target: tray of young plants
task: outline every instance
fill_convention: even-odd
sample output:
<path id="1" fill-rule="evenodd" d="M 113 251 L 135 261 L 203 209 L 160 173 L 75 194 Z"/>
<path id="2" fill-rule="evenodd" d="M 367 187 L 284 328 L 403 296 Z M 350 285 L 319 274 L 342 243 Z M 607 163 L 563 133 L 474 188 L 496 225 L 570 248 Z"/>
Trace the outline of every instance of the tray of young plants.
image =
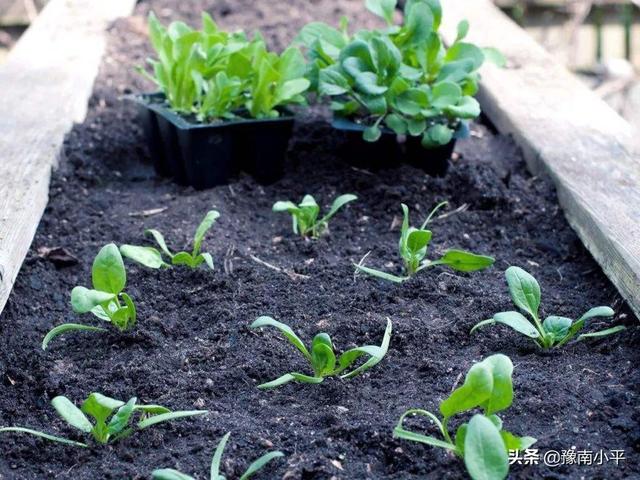
<path id="1" fill-rule="evenodd" d="M 307 479 L 640 479 L 638 389 L 638 321 L 566 222 L 549 179 L 529 175 L 517 145 L 475 117 L 478 66 L 495 52 L 466 44 L 467 23 L 461 23 L 457 42 L 443 47 L 437 33 L 447 2 L 415 0 L 398 8 L 393 1 L 292 0 L 288 2 L 142 0 L 132 16 L 114 23 L 87 117 L 68 134 L 59 170 L 53 171 L 50 202 L 0 321 L 0 479 L 134 479 L 138 480 Z M 215 174 L 252 168 L 234 162 L 254 147 L 268 160 L 271 150 L 249 131 L 255 128 L 286 149 L 286 174 L 274 183 L 242 174 L 210 188 Z M 158 130 L 185 121 L 191 125 L 173 131 L 175 143 L 148 150 L 136 103 L 118 101 L 125 93 L 149 91 L 148 81 L 131 67 L 154 58 L 149 75 L 164 80 L 144 108 Z M 457 161 L 445 177 L 429 176 L 405 158 L 412 141 L 428 161 L 435 145 L 448 146 L 461 127 L 474 133 L 456 143 Z M 327 104 L 373 150 L 358 150 L 367 162 L 391 141 L 395 169 L 360 169 L 344 153 L 355 140 L 339 133 Z M 188 173 L 202 184 L 159 178 L 155 171 L 174 154 L 185 175 L 184 152 L 205 168 Z M 257 126 L 290 122 L 295 110 L 296 124 L 285 141 Z M 284 101 L 279 89 L 295 92 Z M 178 112 L 170 102 L 185 102 Z"/>

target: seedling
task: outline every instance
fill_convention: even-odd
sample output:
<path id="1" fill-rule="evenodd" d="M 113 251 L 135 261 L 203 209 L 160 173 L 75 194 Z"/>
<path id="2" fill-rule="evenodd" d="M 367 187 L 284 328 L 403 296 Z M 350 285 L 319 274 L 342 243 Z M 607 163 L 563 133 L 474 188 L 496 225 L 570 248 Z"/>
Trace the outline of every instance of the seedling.
<path id="1" fill-rule="evenodd" d="M 172 411 L 165 407 L 157 405 L 147 405 L 137 404 L 137 400 L 134 396 L 127 403 L 94 392 L 90 394 L 78 409 L 67 397 L 57 396 L 51 402 L 60 417 L 70 425 L 86 434 L 91 434 L 95 442 L 103 445 L 113 443 L 132 434 L 136 431 L 145 429 L 154 425 L 186 417 L 201 415 L 209 412 L 200 410 L 188 411 Z M 88 444 L 48 434 L 28 428 L 17 427 L 0 428 L 0 432 L 10 432 L 27 433 L 50 441 L 87 448 Z M 138 414 L 138 420 L 133 419 Z M 94 420 L 89 420 L 88 416 Z"/>
<path id="2" fill-rule="evenodd" d="M 238 480 L 245 480 L 251 477 L 267 465 L 270 461 L 285 456 L 281 451 L 273 451 L 262 456 L 249 465 L 247 469 Z M 230 435 L 228 432 L 220 441 L 214 453 L 211 465 L 210 476 L 210 480 L 224 480 L 227 478 L 220 474 L 220 466 L 223 452 Z M 173 469 L 157 469 L 152 472 L 153 480 L 196 480 L 190 476 Z"/>
<path id="3" fill-rule="evenodd" d="M 116 245 L 112 243 L 103 247 L 95 258 L 92 267 L 92 278 L 93 290 L 79 285 L 71 291 L 71 304 L 75 313 L 91 313 L 103 321 L 109 322 L 122 331 L 128 331 L 136 325 L 136 308 L 132 299 L 124 290 L 126 283 L 126 271 L 122 257 Z M 51 330 L 43 339 L 42 348 L 45 349 L 49 342 L 57 336 L 70 331 L 107 331 L 102 328 L 73 323 L 67 323 L 58 326 Z"/>
<path id="4" fill-rule="evenodd" d="M 328 213 L 318 221 L 320 208 L 313 196 L 309 195 L 305 195 L 301 203 L 297 205 L 290 201 L 277 201 L 273 206 L 272 210 L 275 212 L 286 212 L 292 215 L 293 233 L 317 238 L 328 228 L 328 221 L 344 206 L 348 203 L 357 199 L 357 196 L 350 194 L 343 194 L 335 199 Z"/>
<path id="5" fill-rule="evenodd" d="M 509 358 L 501 354 L 495 354 L 472 366 L 467 374 L 463 385 L 454 390 L 449 397 L 440 403 L 441 420 L 437 415 L 422 409 L 410 409 L 403 414 L 394 430 L 394 437 L 417 442 L 446 449 L 463 459 L 469 475 L 475 480 L 500 480 L 507 477 L 509 470 L 509 451 L 527 449 L 536 442 L 536 438 L 516 436 L 502 428 L 502 420 L 495 414 L 506 409 L 512 404 L 513 396 L 512 376 L 513 366 Z M 406 417 L 415 415 L 429 418 L 437 427 L 442 439 L 408 430 L 404 425 Z M 462 424 L 457 428 L 454 439 L 449 433 L 448 421 L 455 415 L 472 411 L 479 408 L 483 413 L 476 413 L 468 423 Z"/>
<path id="6" fill-rule="evenodd" d="M 156 269 L 170 267 L 164 260 L 162 254 L 167 256 L 172 265 L 185 265 L 194 269 L 205 263 L 210 269 L 214 269 L 213 259 L 210 253 L 201 253 L 201 247 L 203 239 L 206 233 L 213 225 L 220 215 L 218 211 L 212 210 L 207 213 L 195 232 L 193 243 L 193 248 L 191 252 L 182 251 L 174 254 L 167 247 L 164 237 L 158 230 L 152 229 L 146 230 L 145 233 L 151 235 L 162 250 L 160 251 L 153 247 L 126 245 L 120 246 L 120 251 L 124 257 L 128 258 L 147 267 Z"/>
<path id="7" fill-rule="evenodd" d="M 464 40 L 470 26 L 466 20 L 459 23 L 457 39 L 446 49 L 438 32 L 442 16 L 442 8 L 439 0 L 410 0 L 405 2 L 403 25 L 393 25 L 393 15 L 397 2 L 393 0 L 366 0 L 366 8 L 386 21 L 388 26 L 385 31 L 362 30 L 349 37 L 344 20 L 339 30 L 318 22 L 305 25 L 297 40 L 306 47 L 310 65 L 307 73 L 319 95 L 332 97 L 331 107 L 339 116 L 351 119 L 365 127 L 362 135 L 365 140 L 373 142 L 379 140 L 383 125 L 397 134 L 419 137 L 425 149 L 447 144 L 455 137 L 463 135 L 467 128 L 466 123 L 480 114 L 479 103 L 472 97 L 477 93 L 479 76 L 478 71 L 486 58 L 504 64 L 502 56 L 494 49 L 482 49 Z"/>
<path id="8" fill-rule="evenodd" d="M 427 250 L 432 238 L 432 231 L 426 229 L 436 212 L 448 202 L 441 202 L 432 211 L 419 229 L 409 226 L 409 210 L 405 204 L 401 204 L 404 216 L 399 243 L 399 253 L 404 263 L 405 276 L 399 276 L 364 266 L 362 261 L 355 265 L 356 272 L 363 272 L 375 277 L 398 283 L 404 282 L 420 271 L 439 265 L 446 265 L 456 271 L 465 272 L 478 271 L 490 267 L 494 262 L 494 258 L 456 249 L 449 249 L 437 260 L 426 260 Z"/>
<path id="9" fill-rule="evenodd" d="M 562 346 L 578 335 L 584 327 L 587 320 L 596 317 L 610 317 L 614 315 L 614 311 L 610 307 L 602 306 L 592 308 L 575 321 L 569 318 L 560 316 L 548 316 L 542 323 L 539 314 L 539 310 L 541 299 L 541 292 L 539 284 L 533 276 L 520 267 L 512 266 L 506 270 L 505 275 L 511 296 L 514 304 L 529 315 L 532 321 L 528 320 L 525 316 L 516 311 L 499 312 L 490 319 L 480 322 L 472 328 L 471 333 L 484 326 L 497 323 L 503 324 L 530 338 L 542 349 L 547 349 Z M 625 326 L 616 326 L 603 330 L 579 335 L 576 339 L 599 338 L 625 330 Z"/>
<path id="10" fill-rule="evenodd" d="M 313 371 L 313 376 L 295 372 L 288 373 L 272 381 L 259 385 L 259 389 L 268 389 L 280 386 L 293 381 L 316 384 L 321 383 L 326 377 L 338 376 L 342 379 L 352 378 L 368 370 L 380 362 L 387 353 L 392 330 L 392 322 L 388 319 L 381 346 L 369 345 L 353 348 L 344 352 L 337 359 L 331 337 L 326 333 L 318 333 L 313 339 L 311 345 L 311 353 L 290 327 L 267 316 L 261 316 L 253 322 L 250 328 L 254 329 L 266 326 L 271 326 L 277 328 L 291 344 L 298 349 L 309 363 Z M 351 371 L 343 373 L 349 368 L 363 355 L 369 356 L 367 361 Z"/>

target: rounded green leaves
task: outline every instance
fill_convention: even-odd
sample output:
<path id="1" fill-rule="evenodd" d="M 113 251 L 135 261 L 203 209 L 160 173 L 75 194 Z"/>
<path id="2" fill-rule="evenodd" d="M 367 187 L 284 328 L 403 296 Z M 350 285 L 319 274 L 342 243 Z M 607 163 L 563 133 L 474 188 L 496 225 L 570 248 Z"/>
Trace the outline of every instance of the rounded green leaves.
<path id="1" fill-rule="evenodd" d="M 124 288 L 126 284 L 126 273 L 124 263 L 118 247 L 115 244 L 111 243 L 104 246 L 95 257 L 92 268 L 92 280 L 94 288 L 103 292 L 108 292 L 114 294 L 120 293 Z"/>
<path id="2" fill-rule="evenodd" d="M 470 421 L 466 429 L 464 441 L 464 462 L 468 472 L 473 480 L 501 480 L 507 477 L 509 470 L 509 462 L 508 453 L 498 427 L 483 415 L 477 414 Z"/>

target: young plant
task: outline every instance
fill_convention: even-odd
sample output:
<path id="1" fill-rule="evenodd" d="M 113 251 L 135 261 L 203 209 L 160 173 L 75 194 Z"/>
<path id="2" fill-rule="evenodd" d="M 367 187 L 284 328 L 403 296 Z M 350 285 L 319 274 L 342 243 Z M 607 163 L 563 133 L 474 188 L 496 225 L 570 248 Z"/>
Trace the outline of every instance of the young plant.
<path id="1" fill-rule="evenodd" d="M 247 480 L 267 465 L 270 461 L 285 456 L 281 451 L 274 451 L 265 454 L 250 464 L 246 471 L 240 476 L 239 480 Z M 210 476 L 210 480 L 225 480 L 226 477 L 220 474 L 220 466 L 222 457 L 225 447 L 231 433 L 227 433 L 220 441 L 214 453 L 211 465 Z M 152 472 L 153 480 L 196 480 L 190 476 L 173 469 L 157 469 Z"/>
<path id="2" fill-rule="evenodd" d="M 480 113 L 479 103 L 473 98 L 478 89 L 479 69 L 486 58 L 500 62 L 500 54 L 494 49 L 481 49 L 474 45 L 463 41 L 470 27 L 466 21 L 460 23 L 456 40 L 447 50 L 438 31 L 442 14 L 440 0 L 410 0 L 405 3 L 403 25 L 393 25 L 394 0 L 366 0 L 366 8 L 387 21 L 388 27 L 385 31 L 360 31 L 350 38 L 343 22 L 340 31 L 318 22 L 307 25 L 297 38 L 306 48 L 310 63 L 308 74 L 319 94 L 333 98 L 332 108 L 338 116 L 350 119 L 366 127 L 362 135 L 365 140 L 373 142 L 380 138 L 383 125 L 398 134 L 419 137 L 424 148 L 431 148 L 446 144 L 466 131 L 466 121 L 477 117 Z"/>
<path id="3" fill-rule="evenodd" d="M 509 358 L 501 354 L 495 354 L 472 366 L 467 374 L 463 385 L 454 390 L 449 397 L 440 403 L 441 420 L 437 415 L 422 409 L 410 409 L 403 414 L 394 430 L 394 437 L 417 442 L 446 449 L 463 459 L 469 475 L 475 480 L 500 480 L 507 477 L 509 470 L 509 451 L 526 449 L 536 442 L 535 437 L 518 437 L 502 428 L 502 419 L 495 414 L 506 409 L 512 404 L 513 396 L 512 376 L 513 366 Z M 442 439 L 408 430 L 404 425 L 405 417 L 415 415 L 426 417 L 437 426 Z M 476 413 L 468 423 L 461 424 L 457 429 L 453 439 L 450 433 L 448 423 L 453 416 L 470 412 L 479 408 L 483 413 Z"/>
<path id="4" fill-rule="evenodd" d="M 610 307 L 602 306 L 592 308 L 575 321 L 569 318 L 560 316 L 549 316 L 542 322 L 539 316 L 539 310 L 541 299 L 541 292 L 539 284 L 533 276 L 521 268 L 513 266 L 506 270 L 505 275 L 511 296 L 514 304 L 529 315 L 531 321 L 517 311 L 499 312 L 490 319 L 480 322 L 472 328 L 471 333 L 484 326 L 497 323 L 503 324 L 532 339 L 540 348 L 545 349 L 560 347 L 578 335 L 584 327 L 587 320 L 596 317 L 610 317 L 614 315 L 614 311 Z M 624 330 L 625 326 L 616 326 L 604 330 L 579 335 L 577 339 L 596 338 L 607 336 Z"/>
<path id="5" fill-rule="evenodd" d="M 130 435 L 138 430 L 142 430 L 157 424 L 182 418 L 204 414 L 209 412 L 200 410 L 190 411 L 172 411 L 162 406 L 137 404 L 137 400 L 134 396 L 127 403 L 94 392 L 90 394 L 82 404 L 80 409 L 64 396 L 57 396 L 51 402 L 59 416 L 71 426 L 86 434 L 90 434 L 96 443 L 103 445 L 115 442 Z M 87 448 L 87 444 L 48 434 L 28 428 L 17 427 L 0 428 L 0 432 L 10 432 L 27 433 L 50 441 Z M 92 421 L 87 416 L 91 417 Z"/>
<path id="6" fill-rule="evenodd" d="M 268 326 L 274 327 L 280 331 L 288 341 L 298 349 L 309 363 L 313 372 L 312 376 L 295 372 L 288 373 L 272 381 L 259 385 L 259 389 L 268 389 L 280 386 L 293 381 L 316 384 L 321 383 L 326 377 L 339 376 L 343 379 L 355 377 L 376 365 L 383 359 L 387 352 L 392 331 L 392 322 L 388 319 L 381 346 L 369 345 L 353 348 L 344 352 L 337 359 L 331 337 L 326 333 L 319 333 L 313 338 L 310 351 L 290 327 L 267 316 L 261 316 L 252 323 L 252 329 Z M 363 355 L 368 356 L 368 360 L 356 368 L 346 373 L 342 373 L 349 368 Z"/>
<path id="7" fill-rule="evenodd" d="M 103 321 L 109 322 L 122 331 L 130 330 L 136 323 L 136 308 L 131 297 L 123 291 L 126 285 L 126 272 L 123 260 L 117 246 L 112 243 L 103 247 L 95 258 L 92 267 L 92 278 L 93 290 L 79 285 L 74 287 L 71 293 L 71 304 L 75 313 L 91 313 Z M 66 323 L 53 328 L 43 339 L 42 348 L 45 349 L 49 342 L 57 336 L 70 331 L 107 331 L 102 328 L 72 323 Z"/>
<path id="8" fill-rule="evenodd" d="M 409 210 L 405 204 L 401 204 L 404 216 L 399 243 L 399 253 L 404 263 L 405 276 L 398 276 L 361 265 L 362 261 L 358 264 L 354 264 L 357 272 L 363 272 L 375 277 L 398 283 L 404 282 L 422 270 L 439 265 L 445 265 L 457 271 L 468 272 L 482 270 L 494 264 L 494 258 L 456 249 L 449 249 L 437 260 L 426 260 L 427 250 L 432 238 L 432 232 L 426 228 L 436 212 L 448 202 L 442 202 L 435 207 L 419 229 L 409 226 Z"/>
<path id="9" fill-rule="evenodd" d="M 287 212 L 292 216 L 293 228 L 293 233 L 314 238 L 318 238 L 328 227 L 329 220 L 344 206 L 348 203 L 357 199 L 357 196 L 350 194 L 343 194 L 335 199 L 329 211 L 325 216 L 318 220 L 320 208 L 312 195 L 305 195 L 301 203 L 297 205 L 290 201 L 277 201 L 273 206 L 272 210 L 275 212 Z"/>
<path id="10" fill-rule="evenodd" d="M 164 260 L 162 256 L 163 252 L 168 257 L 172 265 L 185 265 L 194 269 L 205 263 L 210 269 L 214 269 L 213 259 L 210 253 L 201 253 L 201 247 L 204 236 L 213 225 L 220 215 L 217 211 L 211 209 L 205 216 L 196 230 L 193 242 L 193 248 L 191 252 L 182 251 L 174 254 L 167 247 L 164 237 L 158 230 L 152 229 L 146 230 L 144 234 L 150 234 L 162 250 L 160 251 L 153 247 L 126 245 L 120 246 L 120 251 L 124 257 L 128 258 L 147 267 L 156 269 L 170 266 Z"/>

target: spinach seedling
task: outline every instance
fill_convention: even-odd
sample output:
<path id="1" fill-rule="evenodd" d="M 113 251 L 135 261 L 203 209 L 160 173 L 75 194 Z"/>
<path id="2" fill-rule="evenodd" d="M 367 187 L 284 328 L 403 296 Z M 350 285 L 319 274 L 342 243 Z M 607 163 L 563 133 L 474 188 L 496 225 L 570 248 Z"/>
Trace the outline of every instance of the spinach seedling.
<path id="1" fill-rule="evenodd" d="M 137 400 L 134 396 L 126 403 L 95 392 L 89 395 L 79 409 L 67 397 L 57 396 L 51 402 L 57 413 L 71 426 L 87 434 L 91 434 L 95 442 L 103 445 L 115 442 L 130 435 L 135 431 L 142 430 L 157 424 L 182 418 L 205 414 L 209 412 L 200 410 L 188 411 L 172 411 L 162 406 L 137 404 Z M 17 427 L 0 428 L 0 432 L 10 432 L 27 433 L 50 441 L 87 448 L 87 444 L 48 434 L 28 428 Z M 133 419 L 138 414 L 138 420 Z M 92 421 L 87 416 L 92 417 Z"/>
<path id="2" fill-rule="evenodd" d="M 448 202 L 441 202 L 431 212 L 420 228 L 410 227 L 409 222 L 409 210 L 405 204 L 401 204 L 404 215 L 399 243 L 399 253 L 404 263 L 405 276 L 398 276 L 361 265 L 362 261 L 358 264 L 354 264 L 356 273 L 360 271 L 375 277 L 398 283 L 404 282 L 422 270 L 439 265 L 445 265 L 457 271 L 464 272 L 478 271 L 490 267 L 494 262 L 494 258 L 456 249 L 449 249 L 437 260 L 426 260 L 427 250 L 432 238 L 432 231 L 425 229 L 436 212 Z"/>
<path id="3" fill-rule="evenodd" d="M 263 455 L 249 465 L 245 472 L 240 476 L 239 480 L 245 480 L 251 477 L 273 460 L 285 456 L 281 451 L 274 451 Z M 227 433 L 218 444 L 213 456 L 210 472 L 210 480 L 225 480 L 226 477 L 220 474 L 220 469 L 222 457 L 224 450 L 231 433 Z M 152 472 L 153 480 L 196 480 L 190 476 L 173 469 L 157 469 Z"/>
<path id="4" fill-rule="evenodd" d="M 218 211 L 212 210 L 207 213 L 195 232 L 193 243 L 193 248 L 191 252 L 182 251 L 177 253 L 172 253 L 168 248 L 163 235 L 158 230 L 152 229 L 146 230 L 145 233 L 151 235 L 162 250 L 160 251 L 153 247 L 127 245 L 123 245 L 119 248 L 123 256 L 128 258 L 149 268 L 157 269 L 170 266 L 163 259 L 162 255 L 163 253 L 169 258 L 172 265 L 185 265 L 194 269 L 205 263 L 210 269 L 214 269 L 213 259 L 210 253 L 201 253 L 201 247 L 204 236 L 213 225 L 220 215 Z"/>
<path id="5" fill-rule="evenodd" d="M 301 203 L 297 205 L 290 201 L 277 201 L 273 206 L 272 210 L 275 212 L 288 212 L 292 217 L 293 233 L 317 238 L 328 228 L 328 221 L 344 206 L 348 203 L 357 199 L 357 196 L 350 194 L 343 194 L 335 199 L 329 211 L 325 216 L 318 220 L 320 208 L 313 196 L 309 195 L 305 195 Z"/>
<path id="6" fill-rule="evenodd" d="M 473 327 L 471 333 L 484 326 L 497 323 L 503 324 L 530 338 L 542 349 L 547 349 L 561 346 L 577 336 L 584 327 L 587 320 L 596 317 L 610 317 L 614 315 L 614 311 L 610 307 L 602 306 L 592 308 L 575 321 L 569 318 L 560 316 L 549 316 L 542 322 L 539 316 L 539 310 L 541 299 L 541 292 L 539 284 L 533 276 L 520 267 L 512 266 L 507 269 L 505 274 L 510 293 L 514 304 L 529 315 L 532 321 L 528 320 L 525 316 L 516 311 L 499 312 L 490 319 L 480 322 Z M 603 330 L 579 335 L 577 339 L 596 338 L 607 336 L 624 330 L 625 326 L 616 326 Z"/>
<path id="7" fill-rule="evenodd" d="M 394 437 L 417 442 L 446 449 L 463 459 L 469 475 L 475 480 L 500 480 L 507 477 L 509 469 L 509 451 L 526 449 L 536 442 L 535 437 L 518 437 L 502 428 L 502 420 L 495 414 L 506 409 L 512 404 L 513 396 L 512 376 L 513 368 L 511 360 L 505 355 L 495 354 L 472 366 L 467 374 L 463 385 L 454 390 L 449 397 L 440 403 L 441 420 L 437 415 L 422 409 L 410 409 L 403 414 L 394 430 Z M 442 439 L 409 430 L 404 427 L 406 417 L 414 415 L 426 417 L 437 426 Z M 482 412 L 474 415 L 469 422 L 459 425 L 453 439 L 447 423 L 455 415 L 468 412 L 479 408 Z"/>
<path id="8" fill-rule="evenodd" d="M 268 326 L 274 327 L 280 331 L 288 341 L 298 349 L 309 363 L 313 371 L 313 376 L 295 372 L 288 373 L 272 381 L 259 385 L 259 389 L 268 389 L 280 386 L 293 381 L 316 384 L 321 383 L 327 377 L 339 375 L 342 379 L 352 378 L 364 372 L 379 363 L 387 353 L 392 331 L 392 325 L 391 320 L 387 319 L 387 326 L 380 346 L 369 345 L 353 348 L 344 352 L 337 359 L 331 337 L 326 333 L 319 333 L 313 338 L 310 351 L 290 327 L 267 316 L 261 316 L 252 323 L 252 329 Z M 349 368 L 363 355 L 369 356 L 367 361 L 348 373 L 342 373 Z"/>
<path id="9" fill-rule="evenodd" d="M 71 293 L 71 304 L 75 313 L 91 313 L 103 321 L 109 322 L 122 331 L 130 330 L 136 323 L 137 314 L 135 305 L 131 297 L 123 291 L 126 285 L 126 272 L 123 260 L 117 246 L 112 243 L 104 246 L 95 257 L 92 267 L 92 278 L 93 290 L 79 285 L 74 287 Z M 50 341 L 57 336 L 70 331 L 106 331 L 102 328 L 73 323 L 66 323 L 56 327 L 49 331 L 43 340 L 42 348 L 45 349 Z"/>

